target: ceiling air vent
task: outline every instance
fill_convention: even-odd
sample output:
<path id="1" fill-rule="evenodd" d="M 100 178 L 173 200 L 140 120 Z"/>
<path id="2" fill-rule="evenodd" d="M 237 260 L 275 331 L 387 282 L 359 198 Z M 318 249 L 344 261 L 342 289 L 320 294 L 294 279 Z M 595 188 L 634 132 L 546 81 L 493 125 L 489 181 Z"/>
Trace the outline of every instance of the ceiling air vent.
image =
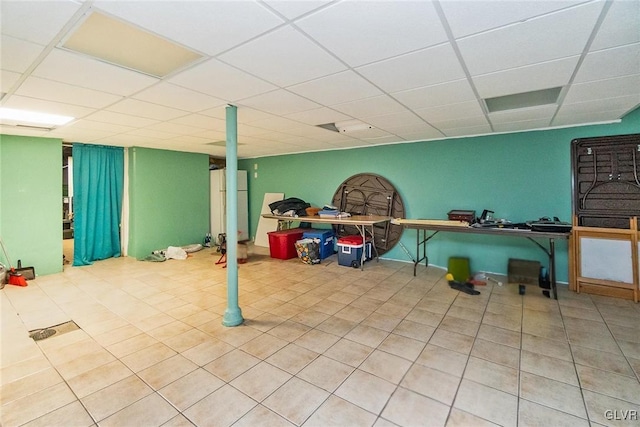
<path id="1" fill-rule="evenodd" d="M 552 104 L 556 103 L 563 87 L 556 87 L 552 88 L 515 94 L 514 94 L 484 99 L 489 113 L 509 110 L 532 107 Z"/>

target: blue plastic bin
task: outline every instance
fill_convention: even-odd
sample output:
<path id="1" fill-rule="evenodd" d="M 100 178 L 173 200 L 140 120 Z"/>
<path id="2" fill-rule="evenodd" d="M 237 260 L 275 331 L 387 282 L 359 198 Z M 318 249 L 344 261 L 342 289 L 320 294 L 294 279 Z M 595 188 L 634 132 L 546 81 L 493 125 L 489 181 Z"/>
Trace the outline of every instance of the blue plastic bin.
<path id="1" fill-rule="evenodd" d="M 333 230 L 328 230 L 313 229 L 303 232 L 303 238 L 314 238 L 320 240 L 320 259 L 324 259 L 334 254 L 334 248 L 335 238 Z"/>

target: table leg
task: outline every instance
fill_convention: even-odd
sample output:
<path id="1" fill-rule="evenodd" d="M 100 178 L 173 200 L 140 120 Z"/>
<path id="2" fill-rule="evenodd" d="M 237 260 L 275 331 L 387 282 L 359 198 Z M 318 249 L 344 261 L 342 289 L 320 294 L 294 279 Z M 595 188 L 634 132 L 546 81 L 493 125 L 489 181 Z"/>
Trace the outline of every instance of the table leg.
<path id="1" fill-rule="evenodd" d="M 549 271 L 551 286 L 553 297 L 556 301 L 558 299 L 556 283 L 555 254 L 555 245 L 554 238 L 550 238 L 549 241 L 550 250 L 549 253 Z"/>

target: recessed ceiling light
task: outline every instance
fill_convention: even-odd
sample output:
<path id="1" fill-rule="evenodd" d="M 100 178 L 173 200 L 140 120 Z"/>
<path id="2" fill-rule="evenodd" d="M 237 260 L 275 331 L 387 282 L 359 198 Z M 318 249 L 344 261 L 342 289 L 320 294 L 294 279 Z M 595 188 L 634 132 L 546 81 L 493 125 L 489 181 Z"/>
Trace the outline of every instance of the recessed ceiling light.
<path id="1" fill-rule="evenodd" d="M 63 48 L 91 56 L 100 60 L 157 77 L 163 77 L 201 58 L 201 55 L 163 38 L 137 28 L 127 23 L 94 11 L 62 44 Z"/>
<path id="2" fill-rule="evenodd" d="M 6 108 L 0 108 L 0 121 L 4 124 L 18 125 L 26 123 L 49 125 L 63 125 L 74 119 L 74 117 L 51 114 L 31 111 Z"/>
<path id="3" fill-rule="evenodd" d="M 217 141 L 206 143 L 204 144 L 207 145 L 224 147 L 226 146 L 226 141 L 224 140 L 220 140 L 222 141 Z M 239 143 L 238 141 L 237 145 L 244 145 L 244 143 Z"/>
<path id="4" fill-rule="evenodd" d="M 563 87 L 555 87 L 552 88 L 515 94 L 508 95 L 490 98 L 486 98 L 485 101 L 489 112 L 496 112 L 508 110 L 532 107 L 557 103 L 556 102 Z"/>
<path id="5" fill-rule="evenodd" d="M 350 133 L 358 131 L 368 130 L 373 129 L 373 126 L 360 121 L 356 119 L 333 123 L 320 124 L 315 126 L 335 132 L 342 133 Z"/>

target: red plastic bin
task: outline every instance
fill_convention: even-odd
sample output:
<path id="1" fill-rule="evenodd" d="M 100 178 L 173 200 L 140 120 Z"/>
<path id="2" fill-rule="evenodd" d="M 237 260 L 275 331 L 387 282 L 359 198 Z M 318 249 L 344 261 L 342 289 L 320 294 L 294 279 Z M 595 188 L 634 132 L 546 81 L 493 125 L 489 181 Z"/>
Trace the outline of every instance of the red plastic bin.
<path id="1" fill-rule="evenodd" d="M 273 258 L 285 260 L 298 257 L 295 245 L 296 241 L 301 239 L 305 230 L 306 229 L 296 228 L 295 229 L 283 230 L 271 232 L 268 232 L 269 240 L 270 256 Z"/>

